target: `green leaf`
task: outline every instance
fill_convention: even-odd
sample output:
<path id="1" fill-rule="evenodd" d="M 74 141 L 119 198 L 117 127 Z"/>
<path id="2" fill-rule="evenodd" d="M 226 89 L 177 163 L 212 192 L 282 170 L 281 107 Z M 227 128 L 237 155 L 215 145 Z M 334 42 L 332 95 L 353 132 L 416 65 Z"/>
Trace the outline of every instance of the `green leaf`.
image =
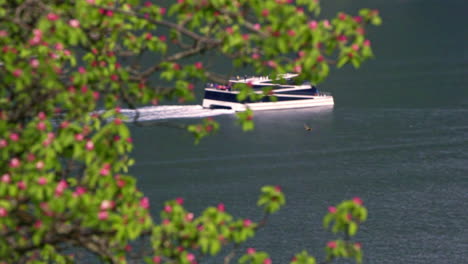
<path id="1" fill-rule="evenodd" d="M 338 60 L 337 67 L 338 68 L 340 68 L 347 63 L 349 59 L 348 56 L 343 56 Z"/>
<path id="2" fill-rule="evenodd" d="M 353 221 L 349 223 L 349 227 L 348 232 L 350 236 L 354 236 L 356 233 L 358 229 L 358 225 Z"/>

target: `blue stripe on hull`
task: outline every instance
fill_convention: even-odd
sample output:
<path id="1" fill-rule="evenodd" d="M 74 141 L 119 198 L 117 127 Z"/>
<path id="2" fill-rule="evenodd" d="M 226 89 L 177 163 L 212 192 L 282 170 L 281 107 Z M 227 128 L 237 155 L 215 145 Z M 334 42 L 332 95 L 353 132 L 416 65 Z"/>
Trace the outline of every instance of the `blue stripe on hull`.
<path id="1" fill-rule="evenodd" d="M 237 94 L 225 92 L 209 91 L 205 90 L 205 99 L 215 100 L 228 102 L 237 103 L 243 103 L 264 102 L 270 102 L 275 101 L 275 100 L 271 100 L 271 96 L 265 96 L 261 99 L 257 101 L 253 101 L 249 99 L 245 100 L 241 102 L 237 100 Z M 303 100 L 306 98 L 290 97 L 284 96 L 283 96 L 276 97 L 276 102 L 277 101 L 286 101 L 299 100 Z M 310 93 L 306 95 L 313 95 L 310 91 Z M 311 91 L 311 89 L 307 89 L 309 90 Z M 312 99 L 314 98 L 310 98 L 308 99 Z"/>

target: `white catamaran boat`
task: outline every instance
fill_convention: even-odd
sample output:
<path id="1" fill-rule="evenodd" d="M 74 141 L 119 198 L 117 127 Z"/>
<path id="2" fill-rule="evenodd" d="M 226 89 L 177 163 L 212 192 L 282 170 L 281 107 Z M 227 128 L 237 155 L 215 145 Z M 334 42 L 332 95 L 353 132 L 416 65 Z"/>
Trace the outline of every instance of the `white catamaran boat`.
<path id="1" fill-rule="evenodd" d="M 281 109 L 300 108 L 322 106 L 333 106 L 334 102 L 333 98 L 330 94 L 318 91 L 317 87 L 309 83 L 305 83 L 298 85 L 294 84 L 293 79 L 298 74 L 289 74 L 280 75 L 280 79 L 284 79 L 283 83 L 266 77 L 247 77 L 231 79 L 228 85 L 221 85 L 209 83 L 205 89 L 205 95 L 202 104 L 204 108 L 217 109 L 232 109 L 236 111 L 245 111 L 247 107 L 253 110 L 264 110 Z M 247 99 L 241 102 L 237 98 L 239 91 L 232 89 L 232 86 L 237 83 L 246 83 L 252 86 L 256 93 L 262 94 L 264 88 L 268 88 L 272 89 L 269 95 L 260 97 L 262 99 L 255 100 Z"/>

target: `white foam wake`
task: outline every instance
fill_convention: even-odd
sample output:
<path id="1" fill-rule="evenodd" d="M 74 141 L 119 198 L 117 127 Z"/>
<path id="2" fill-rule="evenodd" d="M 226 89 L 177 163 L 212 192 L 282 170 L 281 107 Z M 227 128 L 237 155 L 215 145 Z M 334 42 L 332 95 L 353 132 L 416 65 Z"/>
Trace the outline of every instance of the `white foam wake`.
<path id="1" fill-rule="evenodd" d="M 219 115 L 228 114 L 232 114 L 235 112 L 232 110 L 218 109 L 215 110 L 203 108 L 201 105 L 166 105 L 164 106 L 155 106 L 143 107 L 138 109 L 139 116 L 138 121 L 164 120 L 167 119 L 192 118 L 200 118 Z M 136 114 L 136 111 L 131 109 L 122 109 L 121 112 L 128 116 L 131 120 Z"/>

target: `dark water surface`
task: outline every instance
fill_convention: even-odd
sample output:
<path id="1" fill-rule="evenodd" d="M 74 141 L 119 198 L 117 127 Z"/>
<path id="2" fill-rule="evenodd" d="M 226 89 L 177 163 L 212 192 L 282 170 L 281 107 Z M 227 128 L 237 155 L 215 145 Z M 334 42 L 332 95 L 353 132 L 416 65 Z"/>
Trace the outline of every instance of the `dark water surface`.
<path id="1" fill-rule="evenodd" d="M 235 123 L 235 117 L 229 114 L 213 117 L 222 124 L 222 131 L 195 147 L 189 135 L 176 129 L 163 127 L 133 127 L 136 149 L 134 153 L 137 163 L 131 172 L 139 178 L 139 186 L 151 199 L 154 213 L 161 209 L 163 201 L 181 196 L 185 198 L 187 207 L 197 213 L 207 206 L 224 202 L 228 211 L 239 216 L 257 219 L 262 215 L 255 205 L 260 186 L 268 184 L 281 185 L 287 196 L 287 206 L 273 217 L 267 226 L 247 245 L 270 252 L 274 263 L 287 263 L 293 254 L 305 249 L 315 256 L 322 256 L 325 242 L 335 237 L 321 229 L 321 220 L 329 205 L 357 196 L 362 197 L 369 210 L 369 218 L 356 238 L 363 243 L 366 263 L 467 263 L 468 255 L 468 31 L 468 1 L 446 0 L 408 0 L 324 1 L 324 14 L 343 9 L 353 11 L 361 5 L 379 9 L 384 19 L 384 26 L 371 32 L 376 58 L 357 71 L 347 68 L 333 73 L 328 81 L 321 85 L 334 93 L 336 104 L 334 108 L 307 109 L 286 111 L 256 112 L 256 130 L 245 134 Z M 313 127 L 313 132 L 304 131 L 303 123 Z M 176 122 L 194 122 L 198 119 L 183 119 Z"/>

